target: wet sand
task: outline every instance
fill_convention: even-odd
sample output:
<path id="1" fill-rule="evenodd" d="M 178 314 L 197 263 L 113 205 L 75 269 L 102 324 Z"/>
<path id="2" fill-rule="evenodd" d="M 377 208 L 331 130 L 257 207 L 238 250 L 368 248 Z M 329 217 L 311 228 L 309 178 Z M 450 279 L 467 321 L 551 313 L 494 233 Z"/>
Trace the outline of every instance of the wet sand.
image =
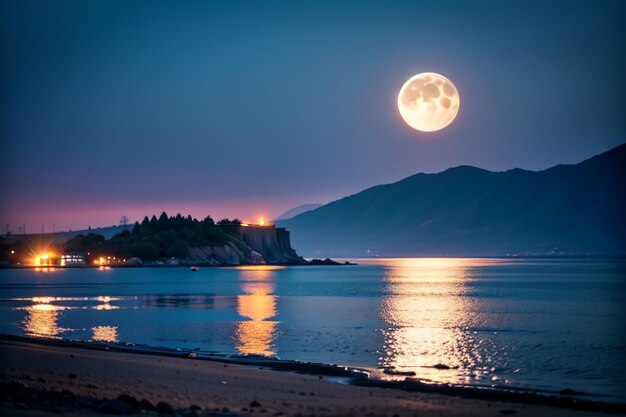
<path id="1" fill-rule="evenodd" d="M 327 377 L 272 370 L 263 367 L 224 363 L 216 361 L 86 349 L 5 339 L 0 339 L 0 414 L 21 416 L 58 415 L 104 415 L 117 412 L 140 412 L 139 401 L 144 399 L 144 409 L 148 408 L 147 402 L 154 406 L 161 402 L 169 404 L 172 408 L 162 405 L 160 412 L 175 411 L 178 415 L 303 416 L 488 416 L 513 415 L 526 416 L 607 416 L 599 412 L 577 411 L 566 408 L 475 399 L 448 395 L 371 387 L 356 386 L 331 380 Z M 121 401 L 104 401 L 118 398 L 122 393 Z"/>

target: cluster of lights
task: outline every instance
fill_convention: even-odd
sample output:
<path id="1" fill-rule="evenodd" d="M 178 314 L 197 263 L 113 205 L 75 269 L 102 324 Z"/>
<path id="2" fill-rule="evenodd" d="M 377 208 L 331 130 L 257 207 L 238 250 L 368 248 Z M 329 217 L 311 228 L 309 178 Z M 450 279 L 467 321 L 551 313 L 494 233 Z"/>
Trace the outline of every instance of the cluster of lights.
<path id="1" fill-rule="evenodd" d="M 259 226 L 263 227 L 267 225 L 266 224 L 265 219 L 261 217 L 258 221 L 258 224 L 251 223 L 247 222 L 241 223 L 241 226 L 247 227 L 250 226 Z M 268 223 L 267 226 L 268 226 L 272 225 Z"/>
<path id="2" fill-rule="evenodd" d="M 39 270 L 40 267 L 45 268 L 57 266 L 62 266 L 77 265 L 81 264 L 78 257 L 74 255 L 63 255 L 59 257 L 51 253 L 42 253 L 35 256 L 32 265 Z M 93 264 L 100 267 L 104 267 L 114 263 L 119 263 L 126 262 L 126 259 L 118 258 L 114 256 L 101 256 L 93 261 Z M 90 253 L 86 254 L 90 256 Z"/>
<path id="3" fill-rule="evenodd" d="M 94 260 L 94 265 L 103 266 L 109 265 L 109 264 L 113 263 L 126 262 L 126 259 L 118 258 L 114 256 L 109 256 L 103 257 L 105 256 L 100 256 L 98 259 Z"/>
<path id="4" fill-rule="evenodd" d="M 52 266 L 52 257 L 49 253 L 45 253 L 35 257 L 35 261 L 34 262 L 35 266 Z"/>

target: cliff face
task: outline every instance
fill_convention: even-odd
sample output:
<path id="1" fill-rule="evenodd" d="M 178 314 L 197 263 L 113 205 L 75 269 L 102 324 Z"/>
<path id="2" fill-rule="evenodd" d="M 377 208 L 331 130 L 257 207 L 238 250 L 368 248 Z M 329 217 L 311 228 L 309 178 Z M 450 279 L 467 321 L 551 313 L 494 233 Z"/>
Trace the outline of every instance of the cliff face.
<path id="1" fill-rule="evenodd" d="M 188 261 L 194 263 L 207 263 L 213 265 L 230 265 L 253 264 L 264 264 L 265 261 L 261 254 L 260 254 L 255 251 L 249 251 L 243 250 L 231 242 L 225 245 L 221 246 L 197 248 L 190 248 Z"/>
<path id="2" fill-rule="evenodd" d="M 244 264 L 303 264 L 307 262 L 291 247 L 289 231 L 284 228 L 277 228 L 273 226 L 243 225 L 230 223 L 220 225 L 223 231 L 235 239 L 224 246 L 190 249 L 190 261 L 202 263 L 237 265 Z"/>
<path id="3" fill-rule="evenodd" d="M 291 246 L 290 241 L 290 233 L 284 228 L 277 228 L 273 226 L 256 226 L 250 225 L 248 226 L 239 226 L 235 229 L 245 244 L 249 246 L 252 251 L 257 252 L 262 255 L 267 263 L 302 263 L 303 259 L 299 256 Z"/>

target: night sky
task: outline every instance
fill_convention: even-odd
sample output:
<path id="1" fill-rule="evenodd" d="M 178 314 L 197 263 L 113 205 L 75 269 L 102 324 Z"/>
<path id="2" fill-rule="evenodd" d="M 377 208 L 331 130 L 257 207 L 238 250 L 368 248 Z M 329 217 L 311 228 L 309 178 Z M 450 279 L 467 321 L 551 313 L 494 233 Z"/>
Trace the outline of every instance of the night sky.
<path id="1" fill-rule="evenodd" d="M 0 221 L 15 233 L 25 223 L 28 231 L 75 228 L 116 224 L 122 214 L 133 220 L 162 212 L 248 219 L 277 215 L 299 204 L 328 202 L 371 186 L 395 181 L 418 172 L 437 172 L 456 165 L 472 165 L 492 170 L 515 168 L 544 169 L 559 163 L 575 163 L 625 142 L 626 1 L 367 2 L 363 1 L 292 2 L 18 1 L 0 3 L 0 136 Z M 424 71 L 440 72 L 454 82 L 461 96 L 461 111 L 450 127 L 435 133 L 420 133 L 408 127 L 397 114 L 396 96 L 405 79 Z"/>

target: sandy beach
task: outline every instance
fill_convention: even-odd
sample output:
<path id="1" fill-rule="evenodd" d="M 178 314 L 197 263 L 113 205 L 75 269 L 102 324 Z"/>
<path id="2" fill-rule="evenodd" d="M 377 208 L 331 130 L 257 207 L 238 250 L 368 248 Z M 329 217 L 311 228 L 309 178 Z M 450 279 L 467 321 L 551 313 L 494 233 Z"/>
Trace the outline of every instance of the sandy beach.
<path id="1" fill-rule="evenodd" d="M 3 387 L 1 410 L 3 415 L 90 415 L 132 413 L 174 413 L 187 416 L 208 415 L 329 416 L 492 416 L 512 414 L 523 416 L 598 416 L 607 414 L 573 410 L 564 408 L 464 398 L 433 393 L 408 392 L 402 390 L 355 386 L 331 380 L 327 377 L 272 370 L 256 366 L 235 365 L 212 361 L 66 347 L 5 339 L 0 341 L 0 382 Z M 158 411 L 150 408 L 160 403 Z"/>

